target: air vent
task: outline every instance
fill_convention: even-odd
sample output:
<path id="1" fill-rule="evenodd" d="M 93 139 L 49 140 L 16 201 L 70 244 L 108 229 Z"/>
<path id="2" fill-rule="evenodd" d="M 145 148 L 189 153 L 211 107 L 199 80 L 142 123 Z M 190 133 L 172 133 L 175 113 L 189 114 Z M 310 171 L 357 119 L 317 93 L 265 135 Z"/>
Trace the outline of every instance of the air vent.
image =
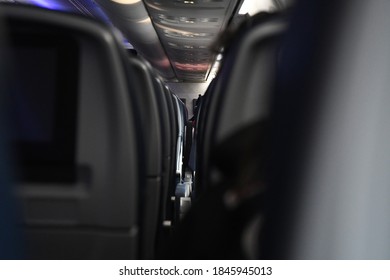
<path id="1" fill-rule="evenodd" d="M 201 23 L 216 23 L 220 20 L 217 18 L 200 18 L 197 20 Z"/>
<path id="2" fill-rule="evenodd" d="M 155 17 L 154 19 L 161 23 L 166 24 L 189 24 L 187 25 L 206 23 L 216 23 L 220 20 L 217 18 L 205 18 L 207 17 L 199 18 L 193 17 L 177 16 L 173 16 L 161 14 L 158 14 L 156 19 Z"/>
<path id="3" fill-rule="evenodd" d="M 179 39 L 188 38 L 213 38 L 215 34 L 211 33 L 207 33 L 199 32 L 201 33 L 195 32 L 174 31 L 172 30 L 164 29 L 163 32 L 166 37 L 171 38 Z"/>
<path id="4" fill-rule="evenodd" d="M 180 50 L 208 50 L 209 48 L 209 46 L 205 45 L 190 45 L 181 43 L 173 42 L 168 41 L 167 43 L 169 47 Z"/>
<path id="5" fill-rule="evenodd" d="M 176 70 L 176 72 L 181 79 L 190 80 L 203 80 L 205 78 L 206 74 L 205 72 L 197 73 L 189 73 L 184 71 Z"/>
<path id="6" fill-rule="evenodd" d="M 166 43 L 171 47 L 175 48 L 179 48 L 182 47 L 177 44 L 172 42 L 171 42 Z"/>
<path id="7" fill-rule="evenodd" d="M 174 3 L 188 5 L 193 5 L 198 3 L 200 1 L 192 0 L 175 0 Z"/>

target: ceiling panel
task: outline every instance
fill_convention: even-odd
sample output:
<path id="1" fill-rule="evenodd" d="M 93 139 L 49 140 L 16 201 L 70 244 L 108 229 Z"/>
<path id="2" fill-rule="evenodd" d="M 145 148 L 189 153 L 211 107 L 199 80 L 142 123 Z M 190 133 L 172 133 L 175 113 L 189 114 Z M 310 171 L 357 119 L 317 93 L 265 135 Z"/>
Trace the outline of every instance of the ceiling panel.
<path id="1" fill-rule="evenodd" d="M 209 73 L 215 58 L 216 54 L 210 51 L 210 47 L 218 37 L 221 31 L 225 28 L 237 5 L 238 0 L 143 0 L 156 31 L 167 54 L 178 80 L 191 81 L 205 81 Z"/>

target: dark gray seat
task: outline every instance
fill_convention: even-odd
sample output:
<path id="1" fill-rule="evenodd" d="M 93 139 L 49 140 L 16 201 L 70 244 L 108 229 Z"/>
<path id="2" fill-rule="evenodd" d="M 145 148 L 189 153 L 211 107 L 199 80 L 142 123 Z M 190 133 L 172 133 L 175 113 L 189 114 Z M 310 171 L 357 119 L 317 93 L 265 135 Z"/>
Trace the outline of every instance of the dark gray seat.
<path id="1" fill-rule="evenodd" d="M 145 151 L 144 161 L 146 165 L 145 169 L 146 175 L 145 182 L 140 191 L 140 220 L 142 236 L 140 236 L 141 243 L 141 258 L 146 259 L 150 259 L 154 258 L 156 237 L 158 227 L 160 211 L 160 199 L 162 191 L 163 159 L 163 151 L 162 126 L 160 112 L 155 85 L 155 79 L 150 70 L 150 68 L 139 59 L 131 56 L 128 60 L 130 69 L 134 71 L 133 73 L 128 73 L 129 77 L 134 83 L 139 90 L 134 98 L 136 99 L 137 109 L 139 114 L 138 125 L 138 132 L 144 136 L 144 140 L 143 144 Z"/>
<path id="2" fill-rule="evenodd" d="M 270 104 L 269 100 L 273 90 L 274 73 L 276 68 L 278 47 L 280 36 L 286 28 L 286 19 L 283 15 L 259 14 L 243 25 L 235 34 L 234 41 L 230 42 L 225 53 L 220 72 L 203 102 L 201 115 L 200 132 L 198 139 L 198 148 L 197 152 L 200 160 L 197 161 L 197 188 L 206 190 L 209 186 L 219 183 L 215 180 L 220 177 L 211 157 L 212 152 L 218 145 L 244 127 L 265 119 L 269 117 Z"/>
<path id="3" fill-rule="evenodd" d="M 9 124 L 6 112 L 7 106 L 7 98 L 5 94 L 9 85 L 7 82 L 7 72 L 10 60 L 9 55 L 6 48 L 8 44 L 8 36 L 6 36 L 6 28 L 0 15 L 0 18 L 0 74 L 0 156 L 0 228 L 2 229 L 0 232 L 0 247 L 2 248 L 0 252 L 0 259 L 18 259 L 23 258 L 23 242 L 21 233 L 18 229 L 18 214 L 17 204 L 12 194 L 14 190 L 13 187 L 12 178 L 13 170 L 11 166 L 11 148 L 7 140 L 9 131 L 8 130 Z"/>
<path id="4" fill-rule="evenodd" d="M 162 161 L 163 159 L 162 168 L 162 189 L 160 197 L 160 202 L 159 209 L 160 207 L 159 225 L 161 228 L 163 222 L 166 218 L 166 205 L 165 203 L 167 199 L 169 189 L 172 188 L 173 176 L 172 163 L 174 159 L 175 152 L 173 148 L 172 143 L 174 143 L 173 131 L 174 127 L 173 120 L 171 120 L 172 112 L 173 109 L 170 103 L 171 102 L 167 97 L 164 87 L 161 80 L 155 78 L 154 82 L 155 92 L 157 100 L 159 112 L 159 116 L 162 134 Z"/>
<path id="5" fill-rule="evenodd" d="M 142 138 L 137 132 L 136 100 L 132 97 L 139 93 L 136 78 L 127 76 L 125 54 L 120 42 L 109 28 L 101 23 L 83 17 L 30 7 L 1 5 L 0 16 L 6 20 L 12 40 L 11 48 L 17 58 L 14 85 L 23 85 L 12 90 L 10 96 L 19 98 L 10 103 L 18 110 L 11 116 L 18 118 L 21 125 L 28 121 L 21 115 L 27 111 L 42 114 L 46 117 L 43 124 L 37 121 L 34 128 L 29 122 L 28 127 L 36 131 L 26 131 L 21 127 L 16 127 L 12 133 L 19 152 L 20 179 L 17 188 L 23 209 L 27 251 L 27 258 L 42 259 L 130 259 L 139 257 L 138 247 L 140 230 L 138 216 L 139 190 L 144 184 Z M 39 103 L 27 101 L 32 95 L 39 96 Z M 30 76 L 38 80 L 39 84 L 24 79 Z M 24 68 L 18 68 L 22 62 Z"/>
<path id="6" fill-rule="evenodd" d="M 162 198 L 166 200 L 162 204 L 163 213 L 162 214 L 163 220 L 172 221 L 173 218 L 171 202 L 172 204 L 171 197 L 174 195 L 176 183 L 176 153 L 177 145 L 178 121 L 174 102 L 174 98 L 172 94 L 168 88 L 164 86 L 164 93 L 168 108 L 169 116 L 169 120 L 171 127 L 171 134 L 170 138 L 171 140 L 170 145 L 171 157 L 171 161 L 169 171 L 169 183 L 167 187 L 166 192 Z"/>

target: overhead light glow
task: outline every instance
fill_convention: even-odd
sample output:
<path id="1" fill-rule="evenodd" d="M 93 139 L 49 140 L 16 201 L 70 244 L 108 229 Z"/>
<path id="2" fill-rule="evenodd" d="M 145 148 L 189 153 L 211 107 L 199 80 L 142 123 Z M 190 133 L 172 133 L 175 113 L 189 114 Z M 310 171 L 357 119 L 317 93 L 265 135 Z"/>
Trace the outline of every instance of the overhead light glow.
<path id="1" fill-rule="evenodd" d="M 28 0 L 30 1 L 26 1 L 26 3 L 30 3 L 33 5 L 48 9 L 53 10 L 62 10 L 60 11 L 66 10 L 63 6 L 56 1 L 46 0 Z"/>
<path id="2" fill-rule="evenodd" d="M 276 8 L 275 7 L 272 0 L 261 0 L 263 1 L 255 0 L 244 0 L 244 1 L 239 11 L 239 14 L 243 15 L 248 13 L 251 17 L 252 16 L 257 13 L 263 11 L 267 12 L 272 10 Z"/>
<path id="3" fill-rule="evenodd" d="M 140 0 L 111 0 L 111 1 L 121 4 L 126 4 L 130 5 L 139 3 L 142 1 Z"/>
<path id="4" fill-rule="evenodd" d="M 145 24 L 151 24 L 151 20 L 150 17 L 148 17 L 142 20 L 138 21 L 138 23 Z"/>
<path id="5" fill-rule="evenodd" d="M 202 63 L 194 64 L 186 63 L 174 62 L 175 67 L 180 70 L 185 71 L 190 71 L 203 72 L 208 70 L 209 68 L 209 64 L 207 63 Z"/>

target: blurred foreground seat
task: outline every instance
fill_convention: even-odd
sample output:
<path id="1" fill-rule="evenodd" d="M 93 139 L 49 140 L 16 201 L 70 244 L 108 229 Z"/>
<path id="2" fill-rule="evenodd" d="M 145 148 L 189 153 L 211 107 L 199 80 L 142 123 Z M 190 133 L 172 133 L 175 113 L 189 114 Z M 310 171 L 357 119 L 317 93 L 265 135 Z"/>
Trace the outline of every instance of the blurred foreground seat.
<path id="1" fill-rule="evenodd" d="M 291 26 L 285 41 L 277 77 L 277 89 L 274 102 L 273 140 L 270 188 L 271 194 L 266 200 L 268 204 L 265 231 L 260 248 L 263 258 L 276 259 L 390 259 L 390 223 L 388 217 L 390 210 L 390 174 L 388 169 L 390 161 L 390 112 L 389 75 L 390 57 L 389 53 L 390 1 L 355 1 L 351 2 L 298 0 Z"/>
<path id="2" fill-rule="evenodd" d="M 9 30 L 12 67 L 6 70 L 13 74 L 9 81 L 8 104 L 11 127 L 9 134 L 17 155 L 18 176 L 17 191 L 23 209 L 24 221 L 23 225 L 27 247 L 26 258 L 41 259 L 126 259 L 139 257 L 138 195 L 144 179 L 144 168 L 142 164 L 142 136 L 137 133 L 135 105 L 133 95 L 137 93 L 136 80 L 131 80 L 133 68 L 126 66 L 126 55 L 118 40 L 110 29 L 101 23 L 79 16 L 24 6 L 1 5 L 0 14 Z"/>

